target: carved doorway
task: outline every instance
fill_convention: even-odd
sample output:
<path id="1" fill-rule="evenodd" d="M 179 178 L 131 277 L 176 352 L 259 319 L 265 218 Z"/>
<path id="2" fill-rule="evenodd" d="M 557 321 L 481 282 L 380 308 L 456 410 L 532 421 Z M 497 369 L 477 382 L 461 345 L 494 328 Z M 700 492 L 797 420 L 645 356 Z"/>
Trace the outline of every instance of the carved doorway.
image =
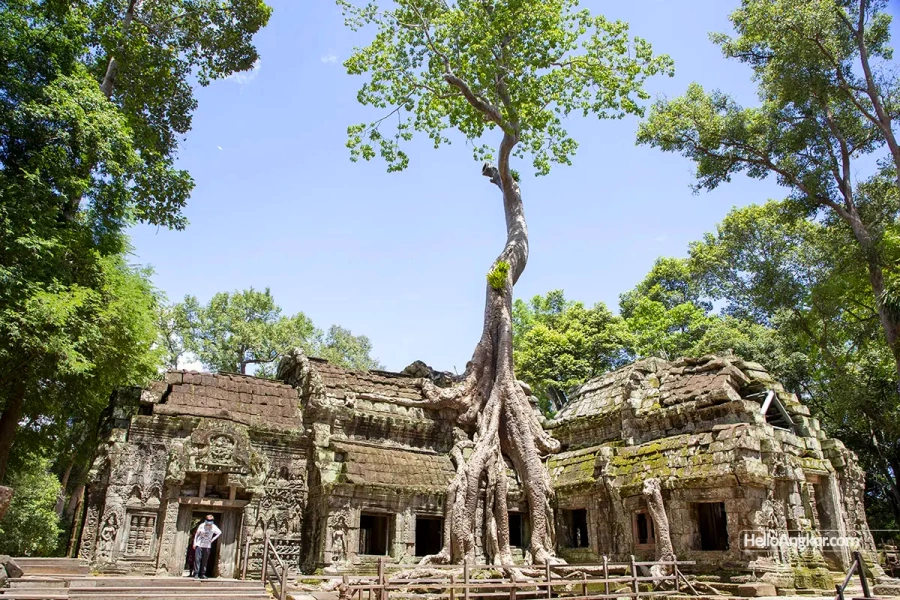
<path id="1" fill-rule="evenodd" d="M 182 503 L 179 508 L 175 556 L 183 557 L 184 563 L 178 562 L 179 566 L 184 566 L 180 574 L 184 575 L 188 574 L 188 561 L 194 524 L 208 514 L 213 514 L 217 525 L 223 533 L 215 544 L 210 554 L 207 573 L 211 577 L 234 578 L 237 572 L 237 551 L 240 544 L 240 531 L 243 509 L 193 503 Z"/>

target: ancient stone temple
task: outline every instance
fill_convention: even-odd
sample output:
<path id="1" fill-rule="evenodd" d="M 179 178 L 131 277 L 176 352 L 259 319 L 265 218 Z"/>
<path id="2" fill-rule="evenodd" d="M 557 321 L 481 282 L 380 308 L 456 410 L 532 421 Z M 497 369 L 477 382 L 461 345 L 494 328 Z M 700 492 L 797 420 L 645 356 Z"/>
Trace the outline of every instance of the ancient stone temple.
<path id="1" fill-rule="evenodd" d="M 183 574 L 193 527 L 210 512 L 224 532 L 210 560 L 217 575 L 236 576 L 246 552 L 251 570 L 258 567 L 259 540 L 268 532 L 282 555 L 299 571 L 364 569 L 380 557 L 411 564 L 442 548 L 445 492 L 455 470 L 454 446 L 460 435 L 451 414 L 421 408 L 423 379 L 408 374 L 350 371 L 297 352 L 283 361 L 276 381 L 237 375 L 174 371 L 148 389 L 123 389 L 113 397 L 103 422 L 104 433 L 88 491 L 79 553 L 101 571 Z M 827 569 L 841 569 L 850 562 L 849 547 L 790 548 L 759 541 L 760 535 L 785 533 L 855 538 L 864 553 L 874 550 L 862 505 L 863 475 L 853 454 L 824 434 L 810 412 L 757 364 L 726 355 L 674 361 L 646 359 L 589 382 L 573 392 L 567 406 L 546 426 L 563 445 L 546 463 L 556 492 L 557 553 L 576 562 L 673 555 L 704 567 L 753 572 L 783 588 L 806 587 L 832 588 Z M 530 560 L 528 511 L 512 467 L 508 468 L 511 542 L 516 560 Z"/>

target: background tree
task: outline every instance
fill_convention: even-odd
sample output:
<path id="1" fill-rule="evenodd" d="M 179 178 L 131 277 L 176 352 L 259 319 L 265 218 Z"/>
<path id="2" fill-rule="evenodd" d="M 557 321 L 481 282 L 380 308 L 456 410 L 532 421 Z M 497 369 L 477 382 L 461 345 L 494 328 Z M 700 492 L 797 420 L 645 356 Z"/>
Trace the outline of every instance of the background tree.
<path id="1" fill-rule="evenodd" d="M 215 371 L 247 374 L 247 367 L 271 366 L 279 360 L 286 351 L 294 347 L 300 347 L 307 351 L 313 346 L 316 331 L 312 321 L 302 313 L 291 316 L 282 315 L 282 309 L 276 305 L 268 287 L 262 293 L 252 288 L 232 293 L 223 292 L 215 294 L 206 305 L 201 307 L 194 297 L 188 296 L 182 305 L 175 309 L 186 314 L 190 336 L 185 340 L 185 346 L 195 353 L 206 368 Z"/>
<path id="2" fill-rule="evenodd" d="M 249 38 L 266 22 L 268 7 L 252 1 L 142 3 L 136 0 L 77 3 L 10 0 L 0 12 L 0 183 L 0 433 L 0 482 L 4 475 L 19 421 L 39 414 L 61 422 L 84 418 L 95 410 L 97 398 L 106 398 L 115 386 L 142 382 L 137 373 L 146 373 L 145 317 L 153 297 L 141 276 L 125 265 L 127 243 L 122 228 L 136 221 L 181 228 L 185 223 L 181 210 L 193 184 L 187 174 L 173 167 L 178 138 L 188 131 L 195 102 L 189 82 L 195 77 L 201 83 L 250 67 L 256 55 Z M 107 86 L 108 63 L 101 70 L 97 61 L 117 59 L 120 85 Z M 83 411 L 74 404 L 84 399 Z M 61 406 L 75 414 L 56 411 Z"/>
<path id="3" fill-rule="evenodd" d="M 696 189 L 713 189 L 741 170 L 755 179 L 772 175 L 791 191 L 791 211 L 811 219 L 836 219 L 850 232 L 856 255 L 864 267 L 884 339 L 894 359 L 894 371 L 900 375 L 900 314 L 886 303 L 886 271 L 894 266 L 885 261 L 885 225 L 896 221 L 896 214 L 868 210 L 866 186 L 877 186 L 884 178 L 900 186 L 900 152 L 893 129 L 899 89 L 888 43 L 890 17 L 883 10 L 887 2 L 876 0 L 746 0 L 730 17 L 739 36 L 713 35 L 725 55 L 750 65 L 758 81 L 761 107 L 743 108 L 721 92 L 708 93 L 694 83 L 683 97 L 657 103 L 639 132 L 638 141 L 687 156 L 696 162 Z M 873 175 L 861 159 L 876 152 L 885 171 Z M 873 179 L 854 180 L 858 171 L 868 172 Z"/>
<path id="4" fill-rule="evenodd" d="M 427 405 L 453 408 L 466 438 L 453 451 L 458 471 L 448 490 L 445 544 L 440 552 L 424 561 L 473 561 L 475 556 L 476 507 L 483 480 L 487 488 L 485 554 L 497 564 L 512 564 L 506 503 L 506 456 L 519 474 L 529 508 L 532 558 L 539 565 L 554 560 L 550 482 L 539 457 L 558 446 L 541 428 L 514 376 L 512 338 L 512 288 L 524 270 L 528 255 L 528 238 L 519 183 L 511 167 L 512 158 L 530 155 L 536 174 L 547 174 L 553 163 L 568 164 L 577 146 L 564 127 L 563 118 L 573 112 L 611 118 L 642 112 L 637 102 L 647 97 L 641 86 L 648 75 L 672 70 L 668 57 L 653 57 L 649 43 L 628 37 L 627 25 L 577 10 L 572 0 L 506 2 L 498 0 L 405 0 L 386 10 L 372 3 L 360 8 L 341 0 L 347 23 L 354 30 L 372 27 L 375 37 L 346 61 L 348 73 L 368 76 L 357 95 L 360 102 L 386 111 L 376 121 L 348 128 L 351 159 L 382 157 L 391 172 L 405 168 L 409 159 L 400 146 L 419 131 L 439 146 L 448 142 L 451 129 L 473 144 L 476 159 L 496 158 L 496 166 L 485 165 L 481 172 L 500 189 L 507 228 L 505 245 L 488 272 L 483 334 L 458 385 L 441 390 L 423 381 Z M 492 151 L 482 138 L 490 132 L 500 144 Z M 395 127 L 393 133 L 384 133 L 381 127 Z"/>
<path id="5" fill-rule="evenodd" d="M 0 553 L 15 556 L 52 556 L 57 547 L 60 530 L 60 520 L 53 508 L 61 488 L 60 482 L 51 470 L 51 460 L 45 457 L 31 455 L 13 473 L 9 483 L 16 491 L 8 511 L 0 522 Z"/>
<path id="6" fill-rule="evenodd" d="M 900 419 L 894 392 L 894 364 L 882 332 L 861 250 L 853 241 L 852 234 L 838 218 L 814 222 L 796 218 L 791 201 L 734 209 L 718 226 L 715 234 L 707 234 L 702 241 L 691 245 L 691 262 L 710 296 L 724 302 L 723 311 L 752 331 L 766 333 L 757 337 L 756 348 L 763 349 L 760 360 L 795 393 L 802 397 L 829 432 L 858 453 L 869 478 L 867 489 L 870 508 L 880 515 L 893 515 L 873 522 L 873 528 L 891 529 L 900 519 L 897 475 L 900 464 Z M 868 200 L 861 203 L 865 211 L 894 197 L 875 199 L 869 189 Z M 884 260 L 896 263 L 897 252 L 885 243 Z"/>
<path id="7" fill-rule="evenodd" d="M 569 389 L 626 363 L 630 358 L 631 339 L 622 319 L 612 314 L 602 302 L 588 309 L 580 302 L 567 301 L 562 290 L 554 290 L 543 296 L 535 296 L 528 302 L 518 299 L 514 302 L 512 315 L 514 358 L 517 376 L 531 386 L 539 399 L 543 410 L 548 416 L 565 406 Z"/>
<path id="8" fill-rule="evenodd" d="M 631 336 L 631 350 L 636 357 L 655 356 L 674 359 L 697 351 L 696 344 L 712 324 L 713 318 L 709 315 L 713 305 L 701 298 L 699 283 L 691 271 L 686 260 L 674 258 L 659 258 L 645 278 L 632 290 L 620 295 L 620 313 Z"/>
<path id="9" fill-rule="evenodd" d="M 326 359 L 335 364 L 349 369 L 363 371 L 384 369 L 383 365 L 376 359 L 371 356 L 372 344 L 365 335 L 354 336 L 350 330 L 333 324 L 324 335 L 320 333 L 317 337 L 316 344 L 312 351 L 315 356 Z"/>
<path id="10" fill-rule="evenodd" d="M 195 297 L 187 296 L 183 302 L 162 308 L 158 317 L 162 324 L 160 346 L 165 350 L 170 367 L 175 368 L 178 357 L 188 352 L 194 353 L 208 370 L 230 372 L 273 378 L 279 361 L 287 351 L 299 347 L 308 355 L 323 358 L 348 369 L 365 370 L 384 368 L 379 361 L 371 356 L 372 344 L 366 336 L 354 336 L 350 330 L 333 324 L 326 333 L 314 326 L 313 322 L 301 312 L 291 316 L 283 315 L 268 287 L 262 292 L 251 289 L 241 291 L 216 293 L 207 304 L 201 306 Z"/>

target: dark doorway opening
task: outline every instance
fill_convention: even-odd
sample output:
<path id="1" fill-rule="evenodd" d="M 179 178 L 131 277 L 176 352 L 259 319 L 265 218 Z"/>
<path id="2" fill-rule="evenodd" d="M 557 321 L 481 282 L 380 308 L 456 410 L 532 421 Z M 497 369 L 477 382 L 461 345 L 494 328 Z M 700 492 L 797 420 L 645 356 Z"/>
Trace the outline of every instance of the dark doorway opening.
<path id="1" fill-rule="evenodd" d="M 566 546 L 572 548 L 589 547 L 589 543 L 587 521 L 587 509 L 562 510 L 563 524 L 566 533 L 565 538 Z"/>
<path id="2" fill-rule="evenodd" d="M 361 554 L 372 555 L 388 555 L 389 521 L 387 515 L 365 514 L 361 514 L 360 518 L 359 537 L 359 546 L 358 551 Z"/>
<path id="3" fill-rule="evenodd" d="M 441 550 L 443 543 L 443 519 L 436 517 L 426 517 L 417 515 L 415 527 L 415 556 L 425 556 L 436 554 Z"/>
<path id="4" fill-rule="evenodd" d="M 727 520 L 724 503 L 701 503 L 696 505 L 701 550 L 723 551 L 728 549 Z"/>
<path id="5" fill-rule="evenodd" d="M 194 537 L 198 528 L 205 520 L 207 515 L 213 515 L 215 524 L 221 531 L 222 525 L 222 513 L 203 511 L 194 511 L 191 516 L 191 526 L 189 536 L 188 546 L 184 568 L 192 574 L 194 573 L 195 550 L 193 546 Z M 211 545 L 206 571 L 203 575 L 207 577 L 214 577 L 218 575 L 217 568 L 218 564 L 219 538 Z"/>
<path id="6" fill-rule="evenodd" d="M 523 514 L 516 512 L 508 512 L 509 534 L 510 546 L 520 548 L 524 547 L 524 541 L 525 537 L 524 528 L 524 521 Z"/>

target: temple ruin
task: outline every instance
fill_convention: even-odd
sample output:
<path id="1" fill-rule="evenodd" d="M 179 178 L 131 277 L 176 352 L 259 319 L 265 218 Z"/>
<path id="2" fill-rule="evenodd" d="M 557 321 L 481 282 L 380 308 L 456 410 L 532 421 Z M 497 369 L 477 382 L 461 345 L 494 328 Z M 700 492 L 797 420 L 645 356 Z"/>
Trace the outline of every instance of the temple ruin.
<path id="1" fill-rule="evenodd" d="M 444 496 L 456 470 L 454 448 L 461 435 L 452 413 L 420 408 L 424 374 L 441 386 L 441 374 L 414 369 L 406 373 L 352 372 L 295 351 L 283 361 L 276 381 L 240 375 L 172 371 L 148 389 L 122 389 L 114 395 L 103 421 L 103 436 L 87 490 L 79 553 L 101 572 L 183 574 L 193 525 L 210 512 L 224 532 L 211 561 L 220 576 L 237 576 L 246 552 L 251 569 L 258 568 L 258 542 L 267 532 L 297 572 L 365 570 L 381 557 L 410 565 L 440 550 L 444 538 Z M 645 359 L 590 381 L 573 391 L 563 411 L 543 425 L 563 446 L 545 462 L 554 486 L 557 554 L 570 562 L 666 557 L 696 561 L 698 571 L 723 569 L 751 573 L 782 588 L 833 588 L 830 572 L 847 568 L 852 548 L 845 546 L 793 548 L 768 543 L 781 534 L 852 538 L 865 556 L 875 551 L 863 508 L 864 476 L 853 453 L 825 434 L 806 408 L 758 364 L 727 355 L 673 361 Z M 516 561 L 529 562 L 529 513 L 513 467 L 508 464 L 510 541 Z M 480 530 L 476 535 L 481 560 L 488 560 Z"/>

